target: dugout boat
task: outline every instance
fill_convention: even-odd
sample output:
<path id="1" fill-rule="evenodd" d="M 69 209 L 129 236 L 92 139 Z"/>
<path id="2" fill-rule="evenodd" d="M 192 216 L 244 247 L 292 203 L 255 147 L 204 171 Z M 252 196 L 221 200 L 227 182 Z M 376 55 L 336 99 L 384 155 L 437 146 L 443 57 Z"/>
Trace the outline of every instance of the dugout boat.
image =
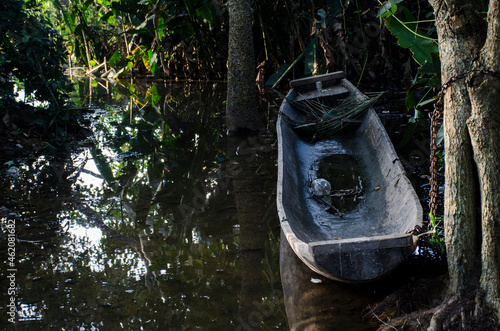
<path id="1" fill-rule="evenodd" d="M 387 133 L 378 116 L 371 106 L 378 96 L 367 97 L 345 78 L 343 71 L 328 74 L 290 81 L 291 89 L 283 100 L 277 125 L 278 151 L 277 207 L 281 226 L 284 236 L 296 254 L 309 268 L 328 278 L 345 282 L 365 282 L 380 278 L 392 271 L 414 251 L 418 239 L 413 233 L 414 227 L 422 225 L 422 207 L 397 155 Z"/>

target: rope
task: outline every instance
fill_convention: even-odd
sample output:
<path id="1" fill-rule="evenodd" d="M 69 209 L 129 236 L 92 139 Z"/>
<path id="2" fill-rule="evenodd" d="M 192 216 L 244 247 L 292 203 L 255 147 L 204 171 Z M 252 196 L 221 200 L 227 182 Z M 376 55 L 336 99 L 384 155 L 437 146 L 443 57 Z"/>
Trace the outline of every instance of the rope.
<path id="1" fill-rule="evenodd" d="M 452 77 L 444 84 L 441 87 L 437 101 L 434 105 L 434 110 L 430 115 L 431 122 L 430 127 L 430 190 L 429 194 L 430 200 L 429 205 L 430 213 L 435 216 L 437 211 L 438 188 L 437 177 L 438 169 L 437 146 L 436 142 L 438 130 L 438 125 L 443 115 L 443 97 L 446 90 L 451 84 L 466 77 L 472 73 L 478 73 L 495 76 L 500 78 L 500 72 L 487 69 L 473 69 L 475 70 L 470 70 Z M 431 222 L 428 227 L 432 227 Z"/>

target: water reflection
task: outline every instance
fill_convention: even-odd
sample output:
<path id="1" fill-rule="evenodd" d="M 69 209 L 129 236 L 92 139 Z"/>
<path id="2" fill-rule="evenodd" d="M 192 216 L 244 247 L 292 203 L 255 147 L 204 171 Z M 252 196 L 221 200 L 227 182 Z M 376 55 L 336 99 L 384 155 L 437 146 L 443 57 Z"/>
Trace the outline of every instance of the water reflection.
<path id="1" fill-rule="evenodd" d="M 241 273 L 242 273 L 239 308 L 240 321 L 242 329 L 249 330 L 263 327 L 267 329 L 273 326 L 272 321 L 276 315 L 285 314 L 282 309 L 280 280 L 276 260 L 273 256 L 277 256 L 279 251 L 277 245 L 269 246 L 269 235 L 276 235 L 278 224 L 276 217 L 275 190 L 275 160 L 266 156 L 275 149 L 270 146 L 275 139 L 273 135 L 261 134 L 244 139 L 234 137 L 228 139 L 229 162 L 231 171 L 233 192 L 235 198 L 240 230 Z M 262 285 L 268 283 L 267 287 Z M 270 284 L 270 292 L 268 288 Z"/>
<path id="2" fill-rule="evenodd" d="M 373 286 L 346 286 L 320 278 L 301 263 L 283 240 L 279 248 L 279 230 L 275 202 L 276 163 L 274 134 L 263 134 L 246 139 L 226 137 L 224 119 L 226 89 L 223 84 L 181 84 L 153 83 L 113 85 L 87 81 L 79 83 L 78 100 L 80 106 L 91 106 L 96 111 L 87 115 L 95 137 L 63 157 L 27 159 L 14 165 L 13 170 L 1 175 L 0 191 L 1 255 L 6 262 L 6 225 L 9 220 L 16 220 L 16 248 L 18 329 L 77 330 L 257 330 L 333 330 L 368 330 L 372 326 L 358 321 L 365 304 L 381 297 L 373 295 Z M 2 268 L 0 282 L 3 291 L 8 288 L 6 269 Z M 5 313 L 8 297 L 0 297 L 0 313 Z M 272 102 L 264 102 L 269 113 L 277 115 Z M 17 328 L 1 318 L 1 329 Z"/>
<path id="3" fill-rule="evenodd" d="M 296 256 L 283 234 L 280 246 L 281 254 L 280 261 L 284 300 L 290 329 L 294 331 L 305 330 L 317 331 L 326 330 L 376 330 L 377 326 L 362 321 L 360 317 L 367 306 L 374 303 L 378 296 L 373 293 L 373 284 L 363 285 L 348 284 L 332 281 L 313 272 Z"/>
<path id="4" fill-rule="evenodd" d="M 88 116 L 96 137 L 64 161 L 53 159 L 26 160 L 24 165 L 18 164 L 19 175 L 2 177 L 2 205 L 7 210 L 2 216 L 2 227 L 13 217 L 17 225 L 17 300 L 18 326 L 28 329 L 135 330 L 161 329 L 174 330 L 203 329 L 226 330 L 263 328 L 268 329 L 287 329 L 281 296 L 278 263 L 279 254 L 274 202 L 275 160 L 273 153 L 265 153 L 272 141 L 260 140 L 260 147 L 251 141 L 227 141 L 224 125 L 225 86 L 218 84 L 171 85 L 163 84 L 126 84 L 109 95 L 103 86 L 84 82 L 80 88 L 81 104 L 96 107 L 96 112 Z M 3 276 L 0 285 L 7 288 Z M 2 240 L 2 255 L 6 251 Z M 250 153 L 243 152 L 250 145 Z"/>

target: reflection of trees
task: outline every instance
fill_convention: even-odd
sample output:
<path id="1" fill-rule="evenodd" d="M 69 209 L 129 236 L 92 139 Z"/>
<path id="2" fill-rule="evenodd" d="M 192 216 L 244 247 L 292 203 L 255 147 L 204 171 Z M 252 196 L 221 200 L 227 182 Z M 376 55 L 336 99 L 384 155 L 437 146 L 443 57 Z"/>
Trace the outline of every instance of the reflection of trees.
<path id="1" fill-rule="evenodd" d="M 270 215 L 275 215 L 274 195 L 275 177 L 268 173 L 269 169 L 274 170 L 274 160 L 270 160 L 266 151 L 271 138 L 261 134 L 244 138 L 238 137 L 228 138 L 228 145 L 232 183 L 240 229 L 241 278 L 240 301 L 239 305 L 240 313 L 239 321 L 243 329 L 259 328 L 267 325 L 266 320 L 269 316 L 274 316 L 280 313 L 280 303 L 274 294 L 267 296 L 269 286 L 273 289 L 274 281 L 273 277 L 276 270 L 268 270 L 268 279 L 263 279 L 265 261 L 269 257 L 266 251 L 270 254 L 270 246 L 266 247 L 265 243 L 269 238 L 269 228 L 276 219 Z M 265 166 L 265 162 L 273 162 L 271 166 Z"/>
<path id="2" fill-rule="evenodd" d="M 153 303 L 154 307 L 135 312 L 142 320 L 163 321 L 169 326 L 181 325 L 185 328 L 196 325 L 203 326 L 206 320 L 213 320 L 214 328 L 238 323 L 230 320 L 236 314 L 232 311 L 237 298 L 239 278 L 250 276 L 250 272 L 239 273 L 239 269 L 250 270 L 254 268 L 246 268 L 247 254 L 257 252 L 250 245 L 251 236 L 241 236 L 242 257 L 240 266 L 236 257 L 238 232 L 236 225 L 238 221 L 234 216 L 235 206 L 227 192 L 231 187 L 225 177 L 228 173 L 225 152 L 221 143 L 225 136 L 222 119 L 212 111 L 223 106 L 224 89 L 218 90 L 212 85 L 208 98 L 206 91 L 192 89 L 192 85 L 179 93 L 173 90 L 157 92 L 166 98 L 137 110 L 141 116 L 122 114 L 114 119 L 103 121 L 99 129 L 110 139 L 95 146 L 92 155 L 109 188 L 107 198 L 99 204 L 98 212 L 103 213 L 107 221 L 99 221 L 101 228 L 108 234 L 106 247 L 112 247 L 113 238 L 124 243 L 148 261 L 145 265 L 148 272 L 156 278 L 157 286 L 150 295 L 163 298 L 166 303 Z M 263 196 L 262 188 L 255 188 L 255 193 L 261 199 L 246 207 L 246 220 L 256 206 L 262 209 L 263 200 L 274 198 Z M 252 236 L 261 246 L 257 263 L 262 264 L 262 247 L 266 229 L 262 228 Z M 240 227 L 240 233 L 247 233 L 252 226 L 248 221 Z M 95 213 L 86 206 L 79 206 L 79 210 L 88 216 Z M 233 184 L 236 191 L 250 184 L 249 180 L 241 185 Z M 254 289 L 259 289 L 263 286 L 259 280 Z M 262 267 L 256 269 L 260 280 Z M 245 301 L 253 304 L 254 299 Z M 166 100 L 172 97 L 176 102 Z M 152 133 L 159 128 L 161 132 Z M 151 304 L 151 298 L 145 300 Z"/>
<path id="3" fill-rule="evenodd" d="M 243 323 L 248 324 L 252 312 L 257 309 L 252 303 L 260 303 L 263 296 L 262 271 L 262 262 L 264 255 L 264 244 L 267 231 L 267 224 L 264 218 L 266 197 L 264 191 L 264 177 L 257 172 L 262 162 L 255 162 L 254 152 L 246 139 L 228 138 L 228 144 L 231 156 L 230 161 L 234 166 L 232 182 L 236 203 L 237 213 L 240 229 L 240 241 L 241 269 L 242 275 L 240 295 L 240 317 Z M 259 327 L 262 319 L 250 322 L 252 327 Z"/>
<path id="4" fill-rule="evenodd" d="M 258 245 L 260 261 L 255 260 L 252 265 L 262 264 L 262 252 L 267 252 L 265 260 L 277 259 L 277 250 L 262 244 L 268 237 L 267 223 L 259 233 L 247 235 L 251 229 L 251 208 L 237 205 L 247 213 L 240 227 L 233 190 L 241 196 L 245 195 L 245 181 L 232 183 L 235 163 L 228 162 L 223 119 L 212 111 L 223 108 L 224 88 L 191 85 L 187 87 L 158 86 L 158 94 L 164 97 L 169 94 L 177 102 L 161 100 L 143 107 L 134 102 L 131 116 L 128 97 L 126 114 L 113 106 L 100 115 L 99 125 L 94 127 L 99 137 L 73 167 L 60 176 L 64 184 L 52 183 L 59 190 L 54 193 L 59 205 L 50 214 L 54 221 L 68 224 L 68 228 L 100 228 L 104 235 L 97 244 L 88 242 L 70 232 L 51 232 L 51 237 L 46 234 L 43 251 L 30 244 L 31 251 L 44 256 L 22 264 L 30 269 L 22 274 L 28 276 L 20 280 L 21 302 L 28 304 L 43 320 L 27 322 L 27 328 L 58 329 L 89 329 L 93 325 L 103 330 L 148 328 L 153 329 L 225 329 L 239 326 L 237 301 L 244 299 L 242 287 L 253 293 L 248 261 L 246 254 L 254 254 L 249 238 L 260 236 Z M 258 298 L 267 297 L 265 304 L 272 303 L 269 286 L 262 287 L 264 273 L 276 286 L 277 269 L 259 266 Z M 78 174 L 85 174 L 104 181 L 103 186 L 90 187 L 78 181 L 71 186 Z M 266 312 L 266 325 L 273 327 L 281 323 L 276 310 L 262 304 Z M 258 172 L 265 187 L 274 186 L 274 180 L 265 180 L 265 164 Z M 264 204 L 275 198 L 270 194 L 264 196 L 255 187 L 256 198 Z M 81 200 L 71 203 L 69 194 L 78 194 Z M 46 202 L 41 196 L 39 206 L 47 209 Z M 97 170 L 85 168 L 93 160 Z M 138 86 L 138 92 L 150 90 Z M 98 93 L 93 93 L 94 101 L 99 99 Z M 248 297 L 247 303 L 253 304 L 253 298 Z"/>

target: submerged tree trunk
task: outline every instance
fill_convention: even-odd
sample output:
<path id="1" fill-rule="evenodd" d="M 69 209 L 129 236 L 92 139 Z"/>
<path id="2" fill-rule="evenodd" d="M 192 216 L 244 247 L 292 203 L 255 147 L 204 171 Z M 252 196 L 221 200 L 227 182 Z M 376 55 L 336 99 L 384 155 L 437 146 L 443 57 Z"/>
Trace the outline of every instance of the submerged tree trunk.
<path id="1" fill-rule="evenodd" d="M 448 1 L 430 0 L 435 12 L 441 62 L 444 100 L 445 164 L 445 210 L 444 221 L 450 281 L 449 294 L 452 299 L 448 301 L 462 306 L 452 314 L 445 307 L 436 314 L 431 324 L 431 329 L 441 329 L 444 325 L 453 326 L 452 320 L 458 313 L 458 325 L 469 325 L 479 318 L 478 312 L 490 309 L 500 318 L 499 274 L 500 270 L 500 208 L 497 203 L 500 192 L 500 113 L 497 108 L 500 103 L 500 76 L 493 71 L 500 71 L 500 23 L 499 0 L 490 0 L 487 24 L 481 13 L 481 0 L 452 0 Z M 464 299 L 469 297 L 474 294 L 468 305 L 464 304 Z"/>
<path id="2" fill-rule="evenodd" d="M 226 108 L 226 117 L 227 126 L 229 131 L 235 133 L 239 132 L 258 131 L 264 128 L 263 123 L 258 113 L 257 107 L 255 77 L 255 61 L 253 45 L 252 29 L 251 8 L 248 0 L 230 0 L 228 4 L 229 10 L 229 40 L 228 71 L 228 88 Z"/>

